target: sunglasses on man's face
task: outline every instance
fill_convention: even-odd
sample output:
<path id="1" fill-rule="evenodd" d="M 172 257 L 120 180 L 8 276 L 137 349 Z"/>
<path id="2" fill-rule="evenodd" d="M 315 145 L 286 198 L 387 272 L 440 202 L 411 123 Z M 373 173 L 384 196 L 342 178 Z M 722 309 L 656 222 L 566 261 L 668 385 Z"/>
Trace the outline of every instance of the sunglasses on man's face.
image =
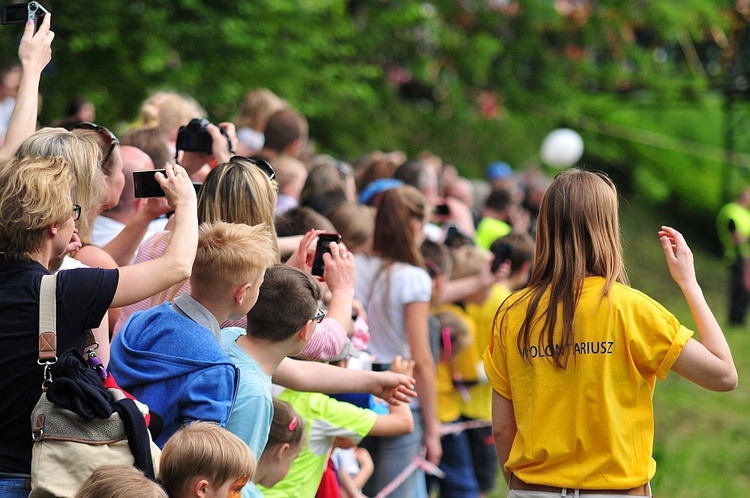
<path id="1" fill-rule="evenodd" d="M 101 164 L 103 170 L 113 152 L 115 146 L 120 145 L 118 138 L 108 129 L 102 126 L 89 122 L 82 122 L 75 125 L 73 129 L 93 130 L 103 136 L 111 142 L 104 157 Z"/>
<path id="2" fill-rule="evenodd" d="M 263 171 L 271 181 L 275 179 L 275 171 L 271 165 L 267 162 L 263 160 L 250 158 L 245 156 L 234 156 L 230 158 L 229 162 L 244 161 L 248 162 L 254 165 Z"/>

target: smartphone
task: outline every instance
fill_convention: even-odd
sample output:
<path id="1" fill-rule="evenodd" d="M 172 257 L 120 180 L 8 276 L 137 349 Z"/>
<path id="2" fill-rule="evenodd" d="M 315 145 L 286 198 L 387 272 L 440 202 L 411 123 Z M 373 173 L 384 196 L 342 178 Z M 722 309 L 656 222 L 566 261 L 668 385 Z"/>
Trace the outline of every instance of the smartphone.
<path id="1" fill-rule="evenodd" d="M 33 20 L 35 24 L 35 33 L 40 28 L 45 16 L 50 13 L 38 2 L 33 1 L 26 4 L 14 4 L 2 6 L 0 17 L 0 24 L 20 24 L 25 23 L 29 20 Z"/>
<path id="2" fill-rule="evenodd" d="M 434 214 L 436 216 L 446 216 L 450 215 L 450 209 L 448 205 L 444 203 L 443 203 L 435 205 Z"/>
<path id="3" fill-rule="evenodd" d="M 491 269 L 492 273 L 495 273 L 503 263 L 507 261 L 510 257 L 512 250 L 511 246 L 505 243 L 500 243 L 496 248 L 494 252 L 494 258 L 491 264 Z"/>
<path id="4" fill-rule="evenodd" d="M 330 246 L 329 248 L 331 242 L 339 243 L 341 240 L 341 236 L 337 233 L 324 233 L 319 235 L 311 272 L 313 275 L 323 277 L 325 266 L 323 258 L 323 253 L 331 253 Z"/>
<path id="5" fill-rule="evenodd" d="M 160 172 L 166 176 L 166 170 L 162 169 L 156 170 L 149 170 L 133 171 L 133 176 L 134 196 L 137 198 L 164 197 L 165 194 L 161 186 L 157 181 L 155 177 L 155 172 Z"/>

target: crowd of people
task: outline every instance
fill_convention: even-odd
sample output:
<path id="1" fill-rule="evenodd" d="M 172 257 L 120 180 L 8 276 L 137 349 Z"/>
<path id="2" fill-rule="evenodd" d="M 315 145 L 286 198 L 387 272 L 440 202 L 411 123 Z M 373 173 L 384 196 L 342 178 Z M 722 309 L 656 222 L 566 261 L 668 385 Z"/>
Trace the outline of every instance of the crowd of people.
<path id="1" fill-rule="evenodd" d="M 505 477 L 513 496 L 565 496 L 566 492 L 648 495 L 654 472 L 652 394 L 655 380 L 671 370 L 709 389 L 731 390 L 738 381 L 729 349 L 695 279 L 690 251 L 678 231 L 665 227 L 658 233 L 672 274 L 692 308 L 701 342 L 657 303 L 627 286 L 619 242 L 617 191 L 604 174 L 572 169 L 551 180 L 537 171 L 517 172 L 500 161 L 487 166 L 486 179 L 470 181 L 436 155 L 374 151 L 350 161 L 316 153 L 305 117 L 268 88 L 249 91 L 234 122 L 206 125 L 211 151 L 195 152 L 178 139 L 181 127 L 206 114 L 192 97 L 168 92 L 153 94 L 141 107 L 138 125 L 117 137 L 106 127 L 70 115 L 37 131 L 36 119 L 38 83 L 54 37 L 47 17 L 36 35 L 28 24 L 19 51 L 23 71 L 0 159 L 0 347 L 0 496 L 27 497 L 31 488 L 30 412 L 42 392 L 43 366 L 37 362 L 41 276 L 57 273 L 57 350 L 82 349 L 90 328 L 99 346 L 96 352 L 118 384 L 163 421 L 150 434 L 161 451 L 156 484 L 135 469 L 102 464 L 77 491 L 79 497 L 139 496 L 296 497 L 480 497 L 494 489 L 497 474 Z M 153 175 L 164 197 L 135 197 L 133 171 L 156 170 Z M 322 278 L 311 275 L 316 252 L 325 249 Z M 340 233 L 340 240 L 321 248 L 316 240 L 324 233 Z"/>

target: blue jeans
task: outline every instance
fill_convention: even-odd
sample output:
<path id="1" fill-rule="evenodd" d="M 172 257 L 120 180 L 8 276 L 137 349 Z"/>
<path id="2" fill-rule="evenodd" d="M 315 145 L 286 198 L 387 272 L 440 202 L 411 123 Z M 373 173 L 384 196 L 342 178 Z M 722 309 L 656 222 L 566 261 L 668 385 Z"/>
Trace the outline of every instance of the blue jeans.
<path id="1" fill-rule="evenodd" d="M 0 477 L 0 498 L 28 498 L 30 490 L 28 489 L 23 488 L 28 485 L 28 478 L 18 477 Z"/>
<path id="2" fill-rule="evenodd" d="M 438 480 L 441 497 L 460 498 L 477 498 L 480 494 L 479 486 L 475 475 L 471 449 L 466 431 L 458 433 L 445 435 L 441 439 L 443 454 L 439 467 L 446 474 L 444 478 Z"/>
<path id="3" fill-rule="evenodd" d="M 414 429 L 411 434 L 402 436 L 382 437 L 368 437 L 360 444 L 370 452 L 375 466 L 374 472 L 362 491 L 368 496 L 375 496 L 398 476 L 412 461 L 414 456 L 418 456 L 423 444 L 423 427 L 420 409 L 412 409 L 414 424 Z M 418 470 L 413 473 L 399 486 L 392 493 L 388 498 L 427 498 L 427 492 L 424 471 Z"/>

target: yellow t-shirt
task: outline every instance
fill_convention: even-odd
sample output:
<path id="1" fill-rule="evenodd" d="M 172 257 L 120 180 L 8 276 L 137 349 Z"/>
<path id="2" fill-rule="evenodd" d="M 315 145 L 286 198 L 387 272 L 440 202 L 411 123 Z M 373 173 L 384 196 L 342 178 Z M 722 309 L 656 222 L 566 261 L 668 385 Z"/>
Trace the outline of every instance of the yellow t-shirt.
<path id="1" fill-rule="evenodd" d="M 455 422 L 461 416 L 461 395 L 456 389 L 453 384 L 452 372 L 449 364 L 439 361 L 437 365 L 436 385 L 437 403 L 437 409 L 439 421 L 444 424 Z"/>
<path id="2" fill-rule="evenodd" d="M 526 290 L 514 294 L 503 303 L 499 325 L 484 356 L 485 368 L 494 390 L 512 402 L 518 429 L 505 468 L 526 482 L 560 487 L 598 489 L 626 489 L 643 484 L 654 476 L 656 464 L 652 456 L 654 427 L 652 399 L 656 377 L 664 379 L 692 334 L 670 312 L 641 292 L 620 284 L 613 285 L 607 298 L 601 301 L 602 277 L 585 278 L 582 294 L 575 314 L 574 343 L 568 345 L 571 352 L 566 369 L 557 369 L 546 357 L 551 350 L 537 346 L 538 330 L 531 337 L 531 346 L 524 351 L 531 364 L 525 362 L 518 349 L 516 339 L 527 308 L 524 303 L 510 307 L 525 296 Z M 545 299 L 541 299 L 540 310 L 545 308 Z"/>
<path id="3" fill-rule="evenodd" d="M 442 361 L 438 361 L 437 372 L 437 387 L 438 415 L 441 422 L 446 423 L 454 422 L 461 414 L 461 409 L 463 402 L 463 396 L 453 384 L 453 375 L 458 375 L 463 380 L 474 384 L 478 380 L 479 374 L 478 369 L 481 368 L 481 355 L 474 346 L 476 339 L 476 332 L 474 323 L 470 316 L 459 306 L 454 304 L 443 304 L 435 309 L 434 313 L 441 311 L 449 311 L 459 316 L 465 323 L 471 338 L 472 343 L 463 350 L 453 355 L 452 361 L 448 364 Z"/>
<path id="4" fill-rule="evenodd" d="M 496 283 L 491 289 L 488 298 L 481 304 L 470 303 L 466 305 L 466 312 L 476 325 L 476 333 L 474 347 L 476 351 L 477 357 L 481 358 L 488 346 L 492 335 L 492 326 L 496 312 L 503 302 L 511 293 L 505 286 Z M 491 410 L 492 388 L 490 384 L 482 380 L 480 383 L 469 388 L 470 399 L 462 401 L 461 414 L 466 417 L 488 421 L 491 421 Z"/>

